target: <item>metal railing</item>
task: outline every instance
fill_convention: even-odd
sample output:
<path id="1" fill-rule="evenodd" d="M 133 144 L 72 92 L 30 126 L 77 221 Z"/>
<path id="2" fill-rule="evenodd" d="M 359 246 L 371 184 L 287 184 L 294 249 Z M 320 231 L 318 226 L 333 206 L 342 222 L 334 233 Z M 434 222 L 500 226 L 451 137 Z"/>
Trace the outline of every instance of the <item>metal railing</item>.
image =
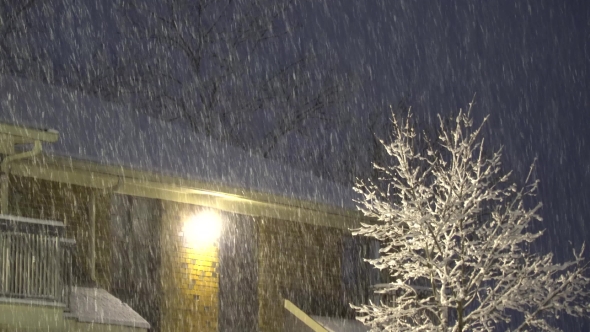
<path id="1" fill-rule="evenodd" d="M 5 216 L 0 216 L 0 297 L 41 300 L 63 304 L 68 308 L 72 284 L 72 251 L 74 242 L 63 239 L 60 235 L 63 231 L 63 224 L 37 223 L 33 219 L 13 218 Z"/>

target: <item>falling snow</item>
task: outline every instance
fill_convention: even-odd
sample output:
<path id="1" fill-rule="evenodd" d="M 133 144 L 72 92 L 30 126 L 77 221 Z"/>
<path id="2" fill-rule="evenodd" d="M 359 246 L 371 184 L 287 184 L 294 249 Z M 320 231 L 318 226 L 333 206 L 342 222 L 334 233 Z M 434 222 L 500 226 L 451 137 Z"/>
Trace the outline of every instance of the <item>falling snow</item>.
<path id="1" fill-rule="evenodd" d="M 44 143 L 44 151 L 91 161 L 101 165 L 116 165 L 198 181 L 215 182 L 218 188 L 233 187 L 235 193 L 250 191 L 295 201 L 319 203 L 334 209 L 351 209 L 355 206 L 352 188 L 357 179 L 377 179 L 372 164 L 388 161 L 379 141 L 390 142 L 390 116 L 412 111 L 421 128 L 435 128 L 438 114 L 445 120 L 473 99 L 476 123 L 489 113 L 488 125 L 482 132 L 491 151 L 503 145 L 503 166 L 522 179 L 535 159 L 537 167 L 532 175 L 539 183 L 538 199 L 543 203 L 538 228 L 547 230 L 529 249 L 540 254 L 553 253 L 558 263 L 571 259 L 571 251 L 589 240 L 590 156 L 588 147 L 590 118 L 590 7 L 586 1 L 462 1 L 427 3 L 417 1 L 209 0 L 185 1 L 181 0 L 113 1 L 83 0 L 0 0 L 0 116 L 0 122 L 60 131 L 60 140 L 54 145 Z M 371 256 L 374 244 L 350 237 L 350 230 L 322 242 L 307 225 L 297 231 L 310 246 L 341 249 L 343 290 L 362 289 L 362 295 L 339 301 L 330 312 L 351 318 L 347 300 L 365 302 L 380 277 L 367 269 L 361 258 Z M 554 323 L 565 331 L 590 331 L 590 319 L 559 317 Z M 18 205 L 23 194 L 9 199 L 10 204 Z M 50 209 L 42 211 L 47 217 L 56 212 Z M 330 283 L 322 280 L 317 289 Z"/>

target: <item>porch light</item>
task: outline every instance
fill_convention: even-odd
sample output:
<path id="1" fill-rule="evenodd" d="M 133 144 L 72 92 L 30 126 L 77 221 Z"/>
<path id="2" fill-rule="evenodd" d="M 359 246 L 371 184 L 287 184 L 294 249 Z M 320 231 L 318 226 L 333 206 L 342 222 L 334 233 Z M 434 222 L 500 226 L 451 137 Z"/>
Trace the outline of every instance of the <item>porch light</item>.
<path id="1" fill-rule="evenodd" d="M 188 218 L 185 222 L 183 228 L 183 235 L 186 243 L 193 247 L 213 244 L 220 237 L 222 223 L 221 216 L 217 213 L 210 210 L 206 210 Z"/>

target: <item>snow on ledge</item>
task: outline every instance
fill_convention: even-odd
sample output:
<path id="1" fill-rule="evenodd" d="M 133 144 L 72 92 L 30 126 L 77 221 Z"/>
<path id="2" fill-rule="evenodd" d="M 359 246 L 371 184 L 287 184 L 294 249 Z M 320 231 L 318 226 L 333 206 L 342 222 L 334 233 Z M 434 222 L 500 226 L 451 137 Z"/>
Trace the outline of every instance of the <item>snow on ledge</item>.
<path id="1" fill-rule="evenodd" d="M 327 330 L 331 332 L 365 332 L 369 331 L 369 328 L 362 324 L 360 321 L 348 319 L 334 317 L 318 316 L 312 315 L 310 317 L 321 325 Z"/>
<path id="2" fill-rule="evenodd" d="M 73 287 L 72 291 L 70 304 L 71 312 L 68 316 L 84 323 L 95 323 L 117 325 L 141 328 L 150 329 L 150 324 L 142 317 L 130 307 L 103 289 L 99 288 L 79 287 Z"/>

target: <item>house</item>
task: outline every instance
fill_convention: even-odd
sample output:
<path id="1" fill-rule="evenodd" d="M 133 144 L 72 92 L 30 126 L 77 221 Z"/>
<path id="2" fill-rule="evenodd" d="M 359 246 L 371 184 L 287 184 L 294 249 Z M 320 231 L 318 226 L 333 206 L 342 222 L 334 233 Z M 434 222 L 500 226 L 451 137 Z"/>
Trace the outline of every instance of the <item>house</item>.
<path id="1" fill-rule="evenodd" d="M 73 91 L 10 77 L 0 77 L 0 84 L 0 213 L 0 330 L 49 331 L 282 331 L 286 323 L 285 299 L 309 315 L 352 318 L 348 303 L 362 301 L 376 275 L 360 263 L 372 246 L 350 236 L 349 229 L 358 226 L 363 217 L 355 209 L 352 190 L 198 135 L 184 128 L 136 113 L 127 106 L 109 103 Z"/>

